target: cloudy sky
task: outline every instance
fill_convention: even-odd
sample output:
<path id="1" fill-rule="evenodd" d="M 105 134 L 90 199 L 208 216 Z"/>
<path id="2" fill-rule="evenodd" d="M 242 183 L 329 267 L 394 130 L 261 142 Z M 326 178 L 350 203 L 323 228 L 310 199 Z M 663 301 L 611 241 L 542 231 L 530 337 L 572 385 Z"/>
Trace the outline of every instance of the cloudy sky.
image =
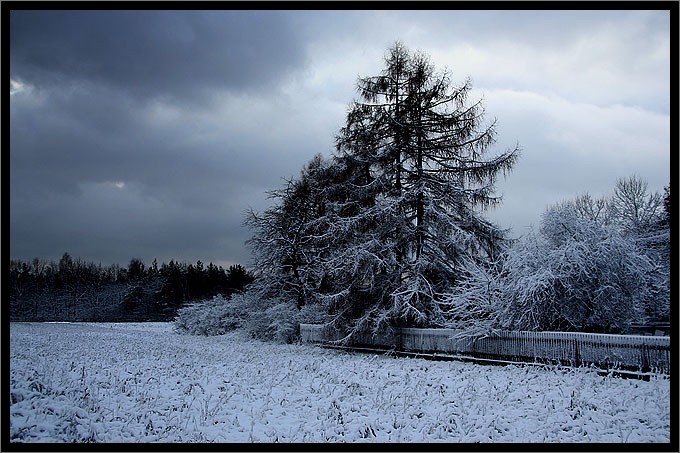
<path id="1" fill-rule="evenodd" d="M 498 119 L 496 151 L 520 145 L 523 154 L 511 174 L 496 185 L 504 204 L 483 215 L 518 236 L 537 223 L 546 206 L 586 191 L 596 196 L 610 192 L 618 177 L 636 174 L 648 181 L 651 191 L 661 191 L 670 180 L 670 15 L 669 11 L 386 11 L 22 11 L 10 12 L 10 245 L 12 259 L 57 259 L 65 252 L 85 260 L 125 264 L 134 256 L 147 262 L 177 260 L 249 264 L 250 254 L 244 243 L 251 233 L 241 225 L 246 209 L 262 210 L 268 206 L 266 191 L 279 187 L 317 153 L 330 156 L 349 103 L 356 98 L 356 77 L 376 75 L 382 70 L 385 51 L 397 38 L 412 50 L 426 51 L 437 68 L 447 68 L 457 84 L 470 76 L 474 87 L 473 98 L 484 98 L 488 120 Z"/>

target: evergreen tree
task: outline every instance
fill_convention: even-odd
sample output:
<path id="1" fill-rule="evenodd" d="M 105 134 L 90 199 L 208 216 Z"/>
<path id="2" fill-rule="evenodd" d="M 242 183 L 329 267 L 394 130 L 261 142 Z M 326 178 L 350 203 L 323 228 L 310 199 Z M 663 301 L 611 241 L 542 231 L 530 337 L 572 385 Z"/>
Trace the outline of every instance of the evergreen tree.
<path id="1" fill-rule="evenodd" d="M 315 269 L 321 274 L 314 297 L 325 302 L 330 310 L 353 331 L 397 325 L 426 326 L 440 322 L 439 297 L 455 283 L 465 258 L 481 259 L 495 255 L 503 232 L 479 216 L 478 209 L 495 205 L 500 199 L 492 195 L 496 175 L 510 171 L 518 156 L 516 148 L 491 157 L 485 155 L 494 141 L 495 125 L 482 126 L 484 113 L 481 101 L 469 105 L 467 100 L 471 85 L 469 79 L 461 86 L 453 86 L 447 72 L 436 72 L 425 53 L 411 53 L 399 42 L 387 52 L 384 71 L 378 76 L 358 80 L 359 101 L 352 103 L 347 116 L 347 123 L 337 138 L 337 152 L 326 174 L 328 186 L 323 192 L 326 205 L 323 215 L 313 222 L 319 232 L 324 225 L 328 230 L 322 239 L 332 241 Z"/>
<path id="2" fill-rule="evenodd" d="M 145 277 L 145 266 L 142 260 L 138 258 L 134 258 L 130 260 L 127 273 L 128 279 L 134 282 L 138 281 Z"/>
<path id="3" fill-rule="evenodd" d="M 258 294 L 259 299 L 278 299 L 293 303 L 299 308 L 307 303 L 310 272 L 310 268 L 313 264 L 312 256 L 309 252 L 313 246 L 308 230 L 312 221 L 323 213 L 324 204 L 317 176 L 324 164 L 322 157 L 318 154 L 304 168 L 299 178 L 289 180 L 284 189 L 272 191 L 269 196 L 275 200 L 275 205 L 260 214 L 251 210 L 247 215 L 244 223 L 254 231 L 253 237 L 247 242 L 253 254 L 254 264 L 257 271 L 255 284 L 252 291 Z"/>
<path id="4" fill-rule="evenodd" d="M 664 188 L 664 192 L 663 205 L 665 217 L 665 221 L 669 226 L 670 224 L 670 214 L 671 210 L 670 191 L 670 184 Z"/>
<path id="5" fill-rule="evenodd" d="M 228 283 L 228 288 L 229 292 L 238 292 L 243 291 L 246 287 L 248 285 L 254 281 L 253 277 L 246 269 L 246 268 L 239 264 L 235 264 L 230 266 L 226 275 Z"/>

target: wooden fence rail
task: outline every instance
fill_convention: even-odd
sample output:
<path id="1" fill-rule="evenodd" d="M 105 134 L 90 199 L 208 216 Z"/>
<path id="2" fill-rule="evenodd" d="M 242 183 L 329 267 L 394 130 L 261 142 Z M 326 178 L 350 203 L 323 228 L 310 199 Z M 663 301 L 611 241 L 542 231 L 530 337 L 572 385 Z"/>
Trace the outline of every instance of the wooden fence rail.
<path id="1" fill-rule="evenodd" d="M 477 358 L 526 362 L 557 363 L 575 366 L 592 365 L 605 369 L 615 369 L 658 372 L 670 374 L 670 336 L 658 336 L 619 335 L 567 332 L 500 331 L 490 336 L 472 339 L 459 337 L 460 331 L 449 329 L 429 329 L 404 328 L 378 335 L 364 334 L 355 335 L 343 345 L 353 347 L 368 347 L 431 354 L 465 355 Z M 319 325 L 300 324 L 302 341 L 307 343 L 338 344 L 345 336 L 342 332 Z"/>

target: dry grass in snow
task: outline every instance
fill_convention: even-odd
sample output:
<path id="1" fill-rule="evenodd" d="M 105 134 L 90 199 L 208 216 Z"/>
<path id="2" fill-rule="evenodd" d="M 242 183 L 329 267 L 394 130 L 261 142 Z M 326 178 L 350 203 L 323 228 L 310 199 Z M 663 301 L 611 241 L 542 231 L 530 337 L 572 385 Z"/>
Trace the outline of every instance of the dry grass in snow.
<path id="1" fill-rule="evenodd" d="M 593 371 L 511 366 L 504 367 L 347 353 L 312 346 L 271 344 L 247 339 L 239 332 L 213 337 L 179 335 L 166 323 L 114 324 L 63 324 L 13 323 L 10 328 L 10 441 L 17 442 L 670 442 L 670 378 L 653 377 L 649 382 L 596 375 Z"/>

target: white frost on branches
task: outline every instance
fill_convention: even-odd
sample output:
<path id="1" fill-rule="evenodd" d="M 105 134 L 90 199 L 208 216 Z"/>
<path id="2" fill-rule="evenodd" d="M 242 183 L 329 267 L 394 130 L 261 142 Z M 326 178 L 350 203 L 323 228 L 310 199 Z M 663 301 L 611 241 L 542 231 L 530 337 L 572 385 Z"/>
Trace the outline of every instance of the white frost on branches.
<path id="1" fill-rule="evenodd" d="M 490 266 L 482 266 L 470 260 L 465 270 L 466 277 L 464 283 L 450 294 L 446 303 L 450 317 L 449 326 L 466 330 L 471 335 L 483 334 L 495 329 L 532 330 L 574 330 L 621 331 L 629 323 L 642 320 L 655 278 L 657 267 L 633 237 L 625 235 L 614 226 L 602 224 L 592 217 L 584 217 L 573 205 L 561 204 L 548 210 L 544 215 L 538 232 L 532 231 L 517 241 L 502 259 Z"/>

